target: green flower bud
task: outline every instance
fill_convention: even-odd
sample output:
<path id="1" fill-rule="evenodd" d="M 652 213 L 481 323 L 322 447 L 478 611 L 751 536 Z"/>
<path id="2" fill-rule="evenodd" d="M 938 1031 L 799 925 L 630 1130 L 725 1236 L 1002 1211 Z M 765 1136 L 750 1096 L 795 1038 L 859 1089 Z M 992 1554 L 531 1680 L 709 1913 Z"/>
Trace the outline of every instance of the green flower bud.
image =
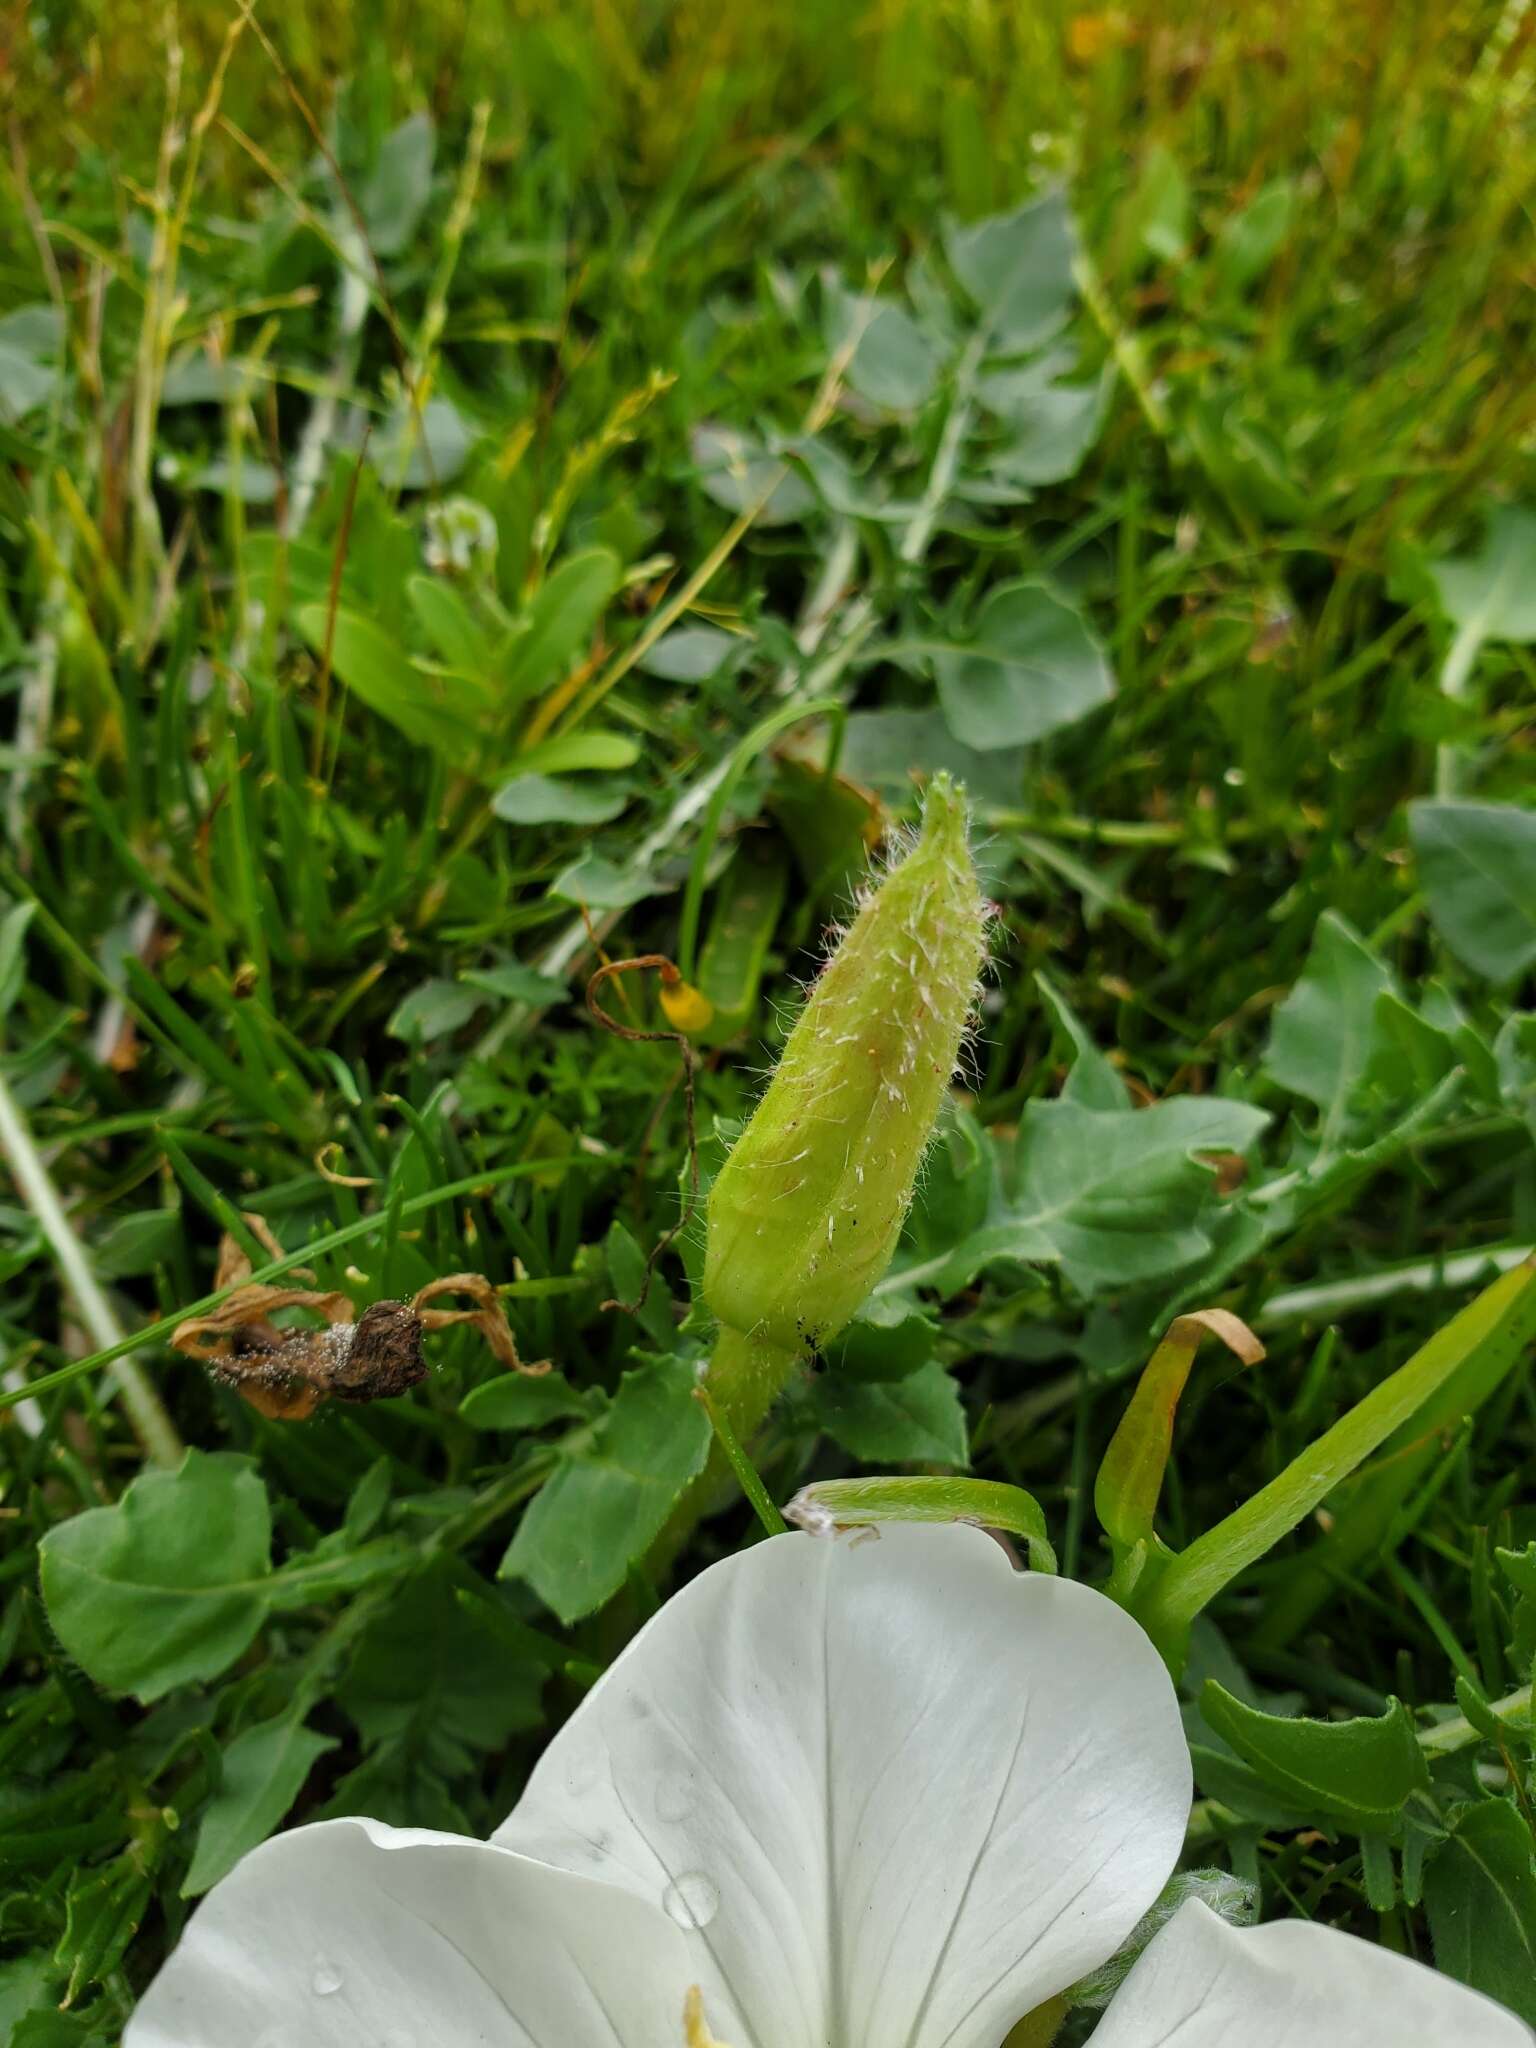
<path id="1" fill-rule="evenodd" d="M 796 1353 L 825 1342 L 855 1315 L 894 1253 L 920 1164 L 952 1073 L 985 956 L 987 915 L 968 848 L 964 796 L 941 774 L 929 786 L 918 841 L 863 903 L 812 990 L 758 1108 L 716 1179 L 709 1200 L 704 1295 L 722 1324 Z"/>

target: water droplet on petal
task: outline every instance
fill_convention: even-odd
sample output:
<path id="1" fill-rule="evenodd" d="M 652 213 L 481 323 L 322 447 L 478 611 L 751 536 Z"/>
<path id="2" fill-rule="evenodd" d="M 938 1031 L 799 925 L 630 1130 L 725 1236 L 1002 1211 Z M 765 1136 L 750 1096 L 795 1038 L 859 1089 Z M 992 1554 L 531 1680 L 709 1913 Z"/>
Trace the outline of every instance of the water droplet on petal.
<path id="1" fill-rule="evenodd" d="M 341 1989 L 343 1982 L 342 1972 L 325 1956 L 317 1956 L 312 1969 L 311 1988 L 316 1997 L 332 1995 Z"/>
<path id="2" fill-rule="evenodd" d="M 667 1885 L 662 1900 L 663 1908 L 677 1925 L 686 1930 L 702 1929 L 713 1920 L 720 1904 L 719 1889 L 703 1871 L 684 1874 Z"/>

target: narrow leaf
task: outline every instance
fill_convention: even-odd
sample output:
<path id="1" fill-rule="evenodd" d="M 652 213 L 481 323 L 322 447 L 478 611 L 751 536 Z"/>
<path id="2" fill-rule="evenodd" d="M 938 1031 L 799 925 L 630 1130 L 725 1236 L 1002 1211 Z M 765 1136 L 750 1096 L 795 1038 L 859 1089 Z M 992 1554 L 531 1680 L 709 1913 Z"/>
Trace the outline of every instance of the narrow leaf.
<path id="1" fill-rule="evenodd" d="M 1021 1488 L 997 1482 L 940 1477 L 865 1477 L 821 1482 L 802 1488 L 785 1510 L 785 1519 L 815 1534 L 895 1520 L 948 1523 L 969 1523 L 1017 1536 L 1029 1545 L 1032 1568 L 1054 1575 L 1058 1563 L 1047 1536 L 1044 1512 L 1035 1498 Z"/>
<path id="2" fill-rule="evenodd" d="M 1191 1545 L 1161 1574 L 1139 1618 L 1168 1654 L 1175 1654 L 1191 1621 L 1225 1585 L 1264 1554 L 1397 1431 L 1412 1423 L 1415 1432 L 1426 1434 L 1441 1425 L 1448 1400 L 1458 1417 L 1517 1361 L 1536 1331 L 1536 1262 L 1528 1262 L 1496 1281 L 1258 1493 Z M 1401 1484 L 1401 1462 L 1381 1477 L 1381 1484 Z"/>
<path id="3" fill-rule="evenodd" d="M 1215 1334 L 1244 1365 L 1256 1364 L 1265 1357 L 1264 1347 L 1243 1322 L 1230 1312 L 1218 1308 L 1188 1312 L 1173 1321 L 1145 1368 L 1099 1468 L 1095 1490 L 1095 1511 L 1117 1554 L 1151 1538 L 1155 1513 L 1170 1450 L 1175 1414 L 1200 1344 L 1205 1334 Z"/>

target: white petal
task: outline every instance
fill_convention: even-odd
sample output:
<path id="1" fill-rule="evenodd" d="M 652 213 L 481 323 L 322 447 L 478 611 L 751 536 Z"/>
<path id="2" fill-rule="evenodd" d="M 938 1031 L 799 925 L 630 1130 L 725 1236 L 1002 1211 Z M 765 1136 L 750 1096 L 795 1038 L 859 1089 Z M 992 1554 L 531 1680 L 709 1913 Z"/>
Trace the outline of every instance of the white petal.
<path id="1" fill-rule="evenodd" d="M 1071 1582 L 1015 1573 L 999 1546 L 976 1529 L 888 1525 L 852 1538 L 777 1537 L 704 1572 L 660 1611 L 554 1740 L 497 1841 L 571 1869 L 598 1870 L 695 1926 L 696 1975 L 720 2006 L 713 2031 L 737 2048 L 992 2048 L 1015 2019 L 1107 1958 L 1157 1896 L 1182 1844 L 1190 1797 L 1189 1763 L 1170 1681 L 1144 1633 L 1107 1599 Z"/>
<path id="2" fill-rule="evenodd" d="M 664 1916 L 617 1889 L 557 1872 L 484 1844 L 445 1834 L 397 1830 L 366 1820 L 338 1820 L 279 1835 L 249 1856 L 207 1896 L 128 2025 L 123 2048 L 682 2048 L 688 1962 L 685 1943 Z"/>
<path id="3" fill-rule="evenodd" d="M 1361 1939 L 1303 1921 L 1280 1921 L 1249 1929 L 1233 1929 L 1198 1901 L 1183 1906 L 1137 1962 L 1093 2036 L 1092 2048 L 1532 2048 L 1532 2032 L 1505 2008 L 1434 1971 Z"/>

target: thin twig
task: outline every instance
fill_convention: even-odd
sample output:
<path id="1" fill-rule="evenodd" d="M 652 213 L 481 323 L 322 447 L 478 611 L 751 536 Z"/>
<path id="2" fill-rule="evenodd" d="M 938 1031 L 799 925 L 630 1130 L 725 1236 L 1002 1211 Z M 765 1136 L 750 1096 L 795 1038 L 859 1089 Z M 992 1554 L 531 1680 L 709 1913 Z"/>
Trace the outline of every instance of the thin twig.
<path id="1" fill-rule="evenodd" d="M 661 1255 L 687 1226 L 698 1206 L 699 1178 L 695 1109 L 696 1052 L 685 1033 L 673 1029 L 647 1030 L 623 1024 L 598 1002 L 598 991 L 604 982 L 632 971 L 658 970 L 664 986 L 675 986 L 682 980 L 676 965 L 665 955 L 649 954 L 615 961 L 605 961 L 589 979 L 586 992 L 587 1011 L 603 1029 L 626 1042 L 665 1042 L 677 1045 L 682 1059 L 687 1144 L 690 1172 L 689 1195 L 678 1221 L 661 1235 L 648 1256 L 639 1295 L 632 1304 L 609 1298 L 600 1307 L 637 1315 L 648 1297 L 654 1270 Z"/>

